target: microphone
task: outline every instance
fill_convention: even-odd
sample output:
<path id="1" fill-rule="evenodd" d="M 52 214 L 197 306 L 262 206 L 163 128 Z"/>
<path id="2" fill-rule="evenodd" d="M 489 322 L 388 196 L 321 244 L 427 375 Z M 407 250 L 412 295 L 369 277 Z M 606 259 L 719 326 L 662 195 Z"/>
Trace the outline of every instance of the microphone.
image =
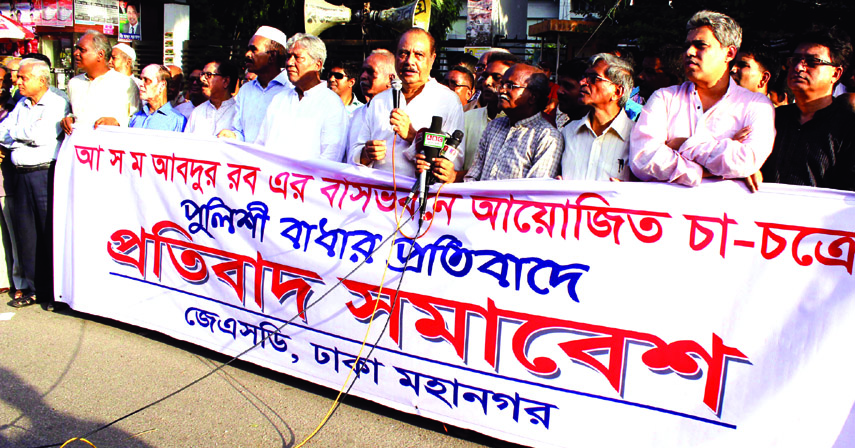
<path id="1" fill-rule="evenodd" d="M 444 148 L 439 152 L 439 156 L 453 162 L 460 154 L 458 147 L 462 140 L 463 140 L 464 134 L 461 130 L 457 130 L 446 140 Z"/>
<path id="2" fill-rule="evenodd" d="M 433 116 L 431 126 L 425 134 L 421 145 L 420 151 L 429 163 L 434 158 L 438 157 L 441 149 L 445 147 L 445 142 L 446 138 L 442 131 L 442 117 L 437 116 Z M 428 190 L 429 185 L 436 182 L 437 178 L 426 170 L 419 173 L 420 209 L 420 213 L 419 224 L 421 225 L 423 219 L 426 211 Z"/>
<path id="3" fill-rule="evenodd" d="M 393 110 L 399 108 L 400 104 L 400 95 L 402 87 L 402 81 L 393 75 L 390 75 L 392 92 Z"/>

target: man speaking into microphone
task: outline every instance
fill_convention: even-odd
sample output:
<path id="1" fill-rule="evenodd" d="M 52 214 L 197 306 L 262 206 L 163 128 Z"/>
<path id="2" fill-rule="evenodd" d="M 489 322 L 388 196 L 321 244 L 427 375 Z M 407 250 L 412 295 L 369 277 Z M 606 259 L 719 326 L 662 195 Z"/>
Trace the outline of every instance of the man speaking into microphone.
<path id="1" fill-rule="evenodd" d="M 359 164 L 390 172 L 394 169 L 396 176 L 416 177 L 415 139 L 418 131 L 429 127 L 434 116 L 442 117 L 442 131 L 450 136 L 455 130 L 464 129 L 463 112 L 461 102 L 454 92 L 430 77 L 430 72 L 436 57 L 434 38 L 426 31 L 414 27 L 403 34 L 397 44 L 395 67 L 402 84 L 398 108 L 394 107 L 395 89 L 387 89 L 373 98 L 365 113 L 365 126 L 360 130 L 350 153 Z M 453 169 L 462 169 L 464 148 L 460 147 L 458 156 L 453 161 Z M 454 179 L 454 173 L 449 174 L 441 177 Z M 443 175 L 450 167 L 443 164 Z"/>

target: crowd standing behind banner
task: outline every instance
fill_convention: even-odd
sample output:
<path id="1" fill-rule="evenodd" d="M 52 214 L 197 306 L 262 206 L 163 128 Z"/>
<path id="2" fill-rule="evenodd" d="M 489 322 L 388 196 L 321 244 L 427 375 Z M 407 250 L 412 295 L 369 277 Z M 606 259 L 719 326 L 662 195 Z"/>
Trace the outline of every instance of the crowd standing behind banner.
<path id="1" fill-rule="evenodd" d="M 63 139 L 77 128 L 110 125 L 195 133 L 260 144 L 290 157 L 328 160 L 393 172 L 399 181 L 429 170 L 442 183 L 534 177 L 612 181 L 664 181 L 695 187 L 704 178 L 742 179 L 753 192 L 764 181 L 855 191 L 855 85 L 847 70 L 853 48 L 847 35 L 835 28 L 809 32 L 798 38 L 782 72 L 780 61 L 755 44 L 742 47 L 742 28 L 728 16 L 701 10 L 688 21 L 682 63 L 685 77 L 668 72 L 666 54 L 645 54 L 637 77 L 631 63 L 610 52 L 564 63 L 558 70 L 554 89 L 543 71 L 498 48 L 488 52 L 477 62 L 464 58 L 440 82 L 430 76 L 436 57 L 436 42 L 427 31 L 412 28 L 401 36 L 394 53 L 376 49 L 362 63 L 335 61 L 323 77 L 326 52 L 322 39 L 300 33 L 288 39 L 279 29 L 263 25 L 249 41 L 245 55 L 246 79 L 230 61 L 215 59 L 190 71 L 188 90 L 181 91 L 181 69 L 156 65 L 145 66 L 139 79 L 132 76 L 134 49 L 121 43 L 112 48 L 105 35 L 88 30 L 75 45 L 74 60 L 82 73 L 68 82 L 68 97 L 50 87 L 44 74 L 50 67 L 39 54 L 21 61 L 20 73 L 2 66 L 0 145 L 4 146 L 3 184 L 10 199 L 1 202 L 12 262 L 0 286 L 13 294 L 10 306 L 23 307 L 42 301 L 53 310 L 50 242 L 53 164 Z M 429 161 L 417 150 L 434 117 L 441 117 L 441 133 L 464 132 L 461 146 Z M 365 105 L 353 93 L 356 83 Z"/>

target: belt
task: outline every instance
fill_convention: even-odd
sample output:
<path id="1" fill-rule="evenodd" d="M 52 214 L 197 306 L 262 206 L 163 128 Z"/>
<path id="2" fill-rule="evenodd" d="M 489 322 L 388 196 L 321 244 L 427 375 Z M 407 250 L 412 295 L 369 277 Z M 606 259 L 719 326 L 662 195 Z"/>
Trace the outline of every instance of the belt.
<path id="1" fill-rule="evenodd" d="M 44 170 L 51 168 L 54 162 L 48 162 L 36 165 L 24 166 L 16 166 L 15 168 L 17 173 L 27 173 Z"/>

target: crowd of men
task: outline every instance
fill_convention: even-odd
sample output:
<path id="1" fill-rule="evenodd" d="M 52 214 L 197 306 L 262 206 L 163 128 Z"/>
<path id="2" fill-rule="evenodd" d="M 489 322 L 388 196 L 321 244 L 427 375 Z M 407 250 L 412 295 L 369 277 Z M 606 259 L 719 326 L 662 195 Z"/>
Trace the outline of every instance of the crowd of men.
<path id="1" fill-rule="evenodd" d="M 479 58 L 461 57 L 439 82 L 431 76 L 437 56 L 435 39 L 425 30 L 414 28 L 402 34 L 393 52 L 378 48 L 360 64 L 344 61 L 327 62 L 327 50 L 321 38 L 306 34 L 286 35 L 274 27 L 262 26 L 248 42 L 243 73 L 231 61 L 215 59 L 189 73 L 187 90 L 181 91 L 183 73 L 175 66 L 148 65 L 133 77 L 134 50 L 126 44 L 112 46 L 103 34 L 90 30 L 78 40 L 73 56 L 81 74 L 69 81 L 67 96 L 50 86 L 49 62 L 35 54 L 22 60 L 13 81 L 17 90 L 0 125 L 0 142 L 13 165 L 3 172 L 15 180 L 3 182 L 11 199 L 0 202 L 12 237 L 14 307 L 29 306 L 45 296 L 49 307 L 53 307 L 50 271 L 52 169 L 63 138 L 82 128 L 121 126 L 176 132 L 189 132 L 259 144 L 292 157 L 358 165 L 411 177 L 429 169 L 442 183 L 533 178 L 608 181 L 661 181 L 696 187 L 704 178 L 741 179 L 755 192 L 763 181 L 855 191 L 855 85 L 847 70 L 852 48 L 849 37 L 835 28 L 809 31 L 799 37 L 785 62 L 760 46 L 742 46 L 742 29 L 729 16 L 701 10 L 687 22 L 681 73 L 669 73 L 666 55 L 652 53 L 641 58 L 640 70 L 618 52 L 597 54 L 586 60 L 572 60 L 559 67 L 553 84 L 548 70 L 526 62 L 506 50 L 492 49 Z M 442 117 L 442 133 L 465 132 L 459 149 L 428 161 L 419 150 L 420 139 L 435 117 Z M 9 68 L 0 67 L 8 82 Z"/>

